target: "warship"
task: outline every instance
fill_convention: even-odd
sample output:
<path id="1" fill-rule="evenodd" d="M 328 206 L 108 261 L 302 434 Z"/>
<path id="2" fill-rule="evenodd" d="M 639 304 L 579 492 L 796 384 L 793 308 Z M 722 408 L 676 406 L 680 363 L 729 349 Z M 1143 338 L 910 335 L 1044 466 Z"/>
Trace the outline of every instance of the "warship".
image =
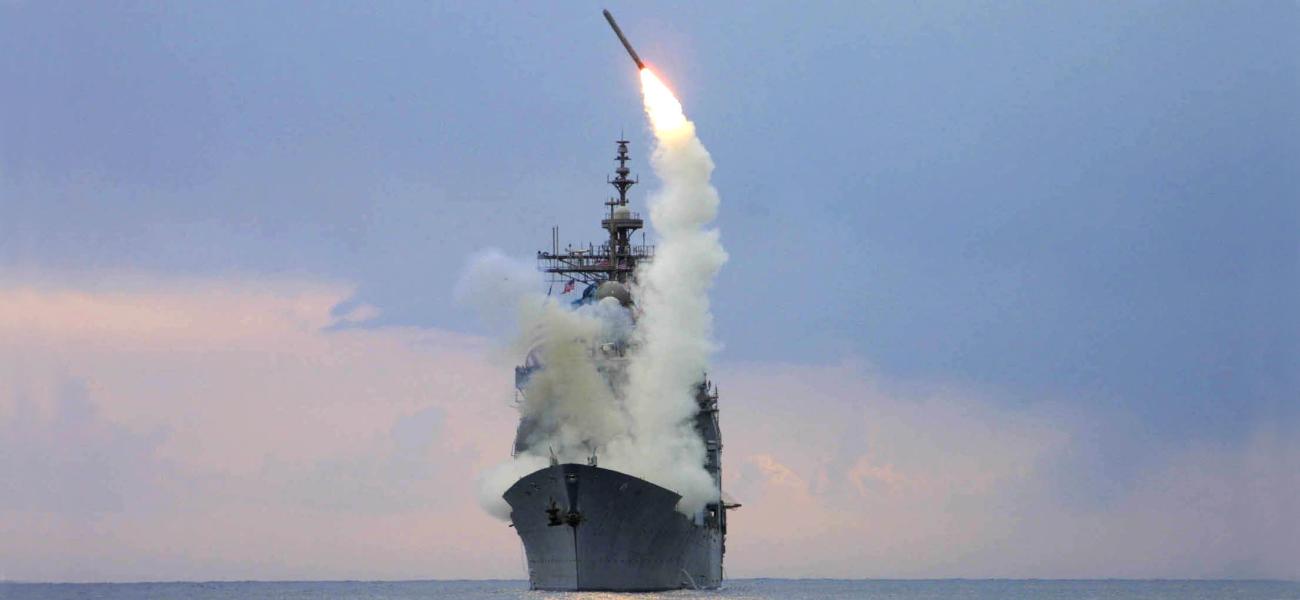
<path id="1" fill-rule="evenodd" d="M 511 510 L 510 521 L 523 543 L 531 589 L 557 591 L 649 591 L 717 588 L 722 584 L 728 510 L 740 505 L 724 501 L 721 489 L 721 441 L 716 387 L 705 377 L 696 385 L 694 428 L 706 451 L 703 467 L 712 476 L 715 492 L 701 510 L 689 515 L 677 510 L 681 494 L 628 473 L 598 466 L 596 449 L 584 463 L 563 462 L 551 451 L 549 465 L 519 478 L 503 495 Z M 633 234 L 643 228 L 643 219 L 629 208 L 628 191 L 638 181 L 630 177 L 627 139 L 618 139 L 615 176 L 607 180 L 618 193 L 607 200 L 601 226 L 609 236 L 604 243 L 560 249 L 558 228 L 552 228 L 551 249 L 537 252 L 539 267 L 552 285 L 563 285 L 566 293 L 582 285 L 578 304 L 613 298 L 629 310 L 635 307 L 634 291 L 638 265 L 654 258 L 654 246 L 633 241 Z M 588 349 L 614 393 L 624 378 L 619 374 L 635 347 L 606 344 Z M 512 453 L 546 454 L 544 436 L 534 435 L 542 425 L 523 415 L 518 426 Z M 517 394 L 527 394 L 529 377 L 545 367 L 534 350 L 514 372 Z"/>

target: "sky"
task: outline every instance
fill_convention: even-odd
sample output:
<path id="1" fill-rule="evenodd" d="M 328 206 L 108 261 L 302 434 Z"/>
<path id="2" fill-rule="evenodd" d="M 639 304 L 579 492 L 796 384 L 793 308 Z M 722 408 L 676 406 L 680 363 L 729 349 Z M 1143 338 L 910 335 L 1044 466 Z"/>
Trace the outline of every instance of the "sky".
<path id="1" fill-rule="evenodd" d="M 726 570 L 734 577 L 1300 577 L 1300 22 L 1295 2 L 611 3 L 71 3 L 8 0 L 0 4 L 0 466 L 0 579 L 51 580 L 524 578 L 517 536 L 474 504 L 474 477 L 510 452 L 513 356 L 453 289 L 471 258 L 491 247 L 528 261 L 558 224 L 564 242 L 594 241 L 617 136 L 632 140 L 635 209 L 655 187 L 636 74 L 599 13 L 610 7 L 642 56 L 673 86 L 713 157 L 727 262 L 712 294 L 725 442 L 724 485 L 744 506 L 731 515 Z"/>

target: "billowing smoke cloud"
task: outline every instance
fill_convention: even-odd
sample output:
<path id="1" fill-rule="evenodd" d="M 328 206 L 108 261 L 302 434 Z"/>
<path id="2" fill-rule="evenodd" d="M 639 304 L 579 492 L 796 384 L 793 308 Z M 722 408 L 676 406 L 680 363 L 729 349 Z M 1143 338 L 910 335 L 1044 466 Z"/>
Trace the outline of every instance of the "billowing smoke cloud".
<path id="1" fill-rule="evenodd" d="M 525 425 L 521 433 L 524 448 L 510 460 L 482 473 L 479 484 L 480 503 L 493 515 L 508 519 L 510 509 L 501 496 L 517 479 L 548 464 L 551 455 L 562 462 L 583 462 L 594 455 L 603 460 L 615 440 L 627 436 L 631 428 L 621 397 L 620 382 L 607 371 L 602 372 L 592 354 L 594 348 L 627 341 L 631 319 L 630 313 L 613 298 L 573 309 L 552 298 L 536 293 L 528 293 L 516 297 L 519 320 L 519 334 L 512 344 L 516 356 L 524 356 L 542 366 L 530 375 L 519 398 L 518 408 Z M 621 461 L 622 470 L 640 476 L 643 471 L 635 461 Z"/>
<path id="2" fill-rule="evenodd" d="M 650 199 L 651 220 L 659 239 L 654 260 L 644 265 L 638 274 L 636 296 L 641 312 L 636 331 L 636 353 L 630 365 L 626 403 L 632 434 L 611 452 L 611 458 L 629 460 L 641 470 L 640 476 L 681 493 L 683 512 L 693 512 L 718 495 L 717 484 L 702 466 L 706 449 L 694 429 L 693 418 L 697 411 L 696 388 L 703 378 L 714 348 L 708 292 L 716 275 L 727 258 L 717 231 L 707 226 L 716 216 L 720 199 L 709 180 L 714 164 L 671 92 L 648 69 L 642 71 L 644 100 L 657 142 L 650 163 L 664 187 Z"/>
<path id="3" fill-rule="evenodd" d="M 654 260 L 642 265 L 633 293 L 637 312 L 635 328 L 631 311 L 612 297 L 573 309 L 541 294 L 512 291 L 506 283 L 516 279 L 497 255 L 486 255 L 475 262 L 464 281 L 493 283 L 494 290 L 475 292 L 472 296 L 513 297 L 519 319 L 515 349 L 542 367 L 529 376 L 519 406 L 525 425 L 520 434 L 524 447 L 514 458 L 483 473 L 480 479 L 480 500 L 490 513 L 508 519 L 509 508 L 500 496 L 520 477 L 546 465 L 552 456 L 563 462 L 583 462 L 596 455 L 600 465 L 635 475 L 681 494 L 678 510 L 691 515 L 719 497 L 718 483 L 705 469 L 705 447 L 694 427 L 697 387 L 703 381 L 714 346 L 708 292 L 726 257 L 717 230 L 707 227 L 716 216 L 720 197 L 708 181 L 714 165 L 671 93 L 648 71 L 642 71 L 646 107 L 657 141 L 650 163 L 664 186 L 650 201 L 651 222 L 660 239 Z M 612 345 L 631 348 L 617 368 L 594 357 Z M 484 286 L 468 283 L 462 289 L 480 289 Z"/>
<path id="4" fill-rule="evenodd" d="M 542 299 L 538 294 L 542 281 L 540 274 L 533 265 L 508 256 L 498 249 L 490 248 L 476 254 L 470 261 L 454 288 L 453 295 L 459 303 L 475 310 L 482 321 L 490 327 L 496 336 L 511 336 L 519 324 L 521 312 L 526 306 L 539 304 Z"/>
<path id="5" fill-rule="evenodd" d="M 543 366 L 532 373 L 518 398 L 518 411 L 527 424 L 522 435 L 524 448 L 510 459 L 480 474 L 478 500 L 489 513 L 504 519 L 509 518 L 509 507 L 501 496 L 517 479 L 548 464 L 552 455 L 562 462 L 582 462 L 594 454 L 603 458 L 603 449 L 615 438 L 626 435 L 629 429 L 617 388 L 600 369 L 593 355 L 593 348 L 627 342 L 632 328 L 630 313 L 613 298 L 574 308 L 567 303 L 539 292 L 540 282 L 535 268 L 492 249 L 474 258 L 457 286 L 457 298 L 480 308 L 483 317 L 496 327 L 513 320 L 514 335 L 509 344 L 509 354 Z"/>

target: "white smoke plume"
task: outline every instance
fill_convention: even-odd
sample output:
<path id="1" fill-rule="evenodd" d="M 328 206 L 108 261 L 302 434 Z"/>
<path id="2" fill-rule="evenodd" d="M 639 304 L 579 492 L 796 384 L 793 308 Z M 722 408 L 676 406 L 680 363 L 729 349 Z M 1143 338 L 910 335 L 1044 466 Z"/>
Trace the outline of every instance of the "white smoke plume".
<path id="1" fill-rule="evenodd" d="M 664 186 L 650 198 L 651 223 L 659 237 L 654 259 L 639 270 L 635 295 L 641 314 L 636 327 L 636 350 L 630 365 L 625 407 L 629 415 L 630 435 L 618 441 L 608 454 L 616 468 L 626 461 L 638 470 L 637 475 L 682 494 L 679 510 L 691 514 L 719 496 L 718 484 L 704 468 L 705 448 L 694 428 L 694 417 L 698 410 L 695 387 L 702 381 L 714 348 L 708 293 L 716 275 L 727 259 L 717 230 L 709 227 L 718 212 L 720 197 L 710 182 L 714 163 L 670 91 L 648 70 L 642 70 L 645 105 L 657 142 L 651 157 L 651 167 Z"/>
<path id="2" fill-rule="evenodd" d="M 626 312 L 610 297 L 599 304 L 586 306 L 579 310 L 567 310 L 554 301 L 543 302 L 538 313 L 528 319 L 539 342 L 535 347 L 536 357 L 543 367 L 532 375 L 526 384 L 520 409 L 521 415 L 533 422 L 536 431 L 525 441 L 542 453 L 554 452 L 559 457 L 572 460 L 587 458 L 627 431 L 626 416 L 620 408 L 615 391 L 593 359 L 592 348 L 612 342 L 611 333 L 616 331 L 616 312 Z"/>
<path id="3" fill-rule="evenodd" d="M 533 423 L 532 433 L 527 436 L 528 449 L 479 475 L 479 501 L 489 513 L 506 520 L 510 510 L 501 495 L 519 478 L 548 464 L 551 453 L 563 462 L 583 462 L 616 437 L 627 434 L 626 416 L 613 390 L 598 369 L 590 351 L 603 344 L 625 342 L 631 331 L 631 315 L 612 298 L 578 308 L 539 292 L 541 279 L 534 267 L 490 249 L 474 257 L 456 285 L 456 296 L 461 302 L 475 306 L 492 328 L 513 330 L 508 352 L 513 357 L 530 356 L 546 367 L 534 372 L 520 397 L 519 412 Z"/>
<path id="4" fill-rule="evenodd" d="M 479 252 L 471 258 L 454 287 L 453 294 L 458 303 L 475 310 L 494 335 L 504 338 L 515 335 L 526 306 L 539 304 L 544 298 L 538 291 L 542 285 L 541 275 L 533 265 L 508 256 L 499 249 L 491 248 Z"/>
<path id="5" fill-rule="evenodd" d="M 527 448 L 511 459 L 481 474 L 479 485 L 480 501 L 491 514 L 508 519 L 509 509 L 501 495 L 519 478 L 547 465 L 552 455 L 562 462 L 584 462 L 594 454 L 602 466 L 635 475 L 681 494 L 678 510 L 690 516 L 719 497 L 718 484 L 705 468 L 706 449 L 695 428 L 697 386 L 703 381 L 714 346 L 708 293 L 718 271 L 727 258 L 716 229 L 708 227 L 718 213 L 719 195 L 709 182 L 714 164 L 671 92 L 647 70 L 642 73 L 646 109 L 657 141 L 650 164 L 664 185 L 650 200 L 651 223 L 659 237 L 655 257 L 638 272 L 633 294 L 638 315 L 633 328 L 631 313 L 612 297 L 575 309 L 535 292 L 521 292 L 508 285 L 519 278 L 496 257 L 478 260 L 463 281 L 497 283 L 490 292 L 477 290 L 484 286 L 464 285 L 479 300 L 494 302 L 511 295 L 520 333 L 514 347 L 522 356 L 530 353 L 542 366 L 526 383 L 519 410 L 533 428 L 524 434 Z M 629 343 L 632 350 L 621 372 L 602 369 L 595 357 L 603 345 Z"/>

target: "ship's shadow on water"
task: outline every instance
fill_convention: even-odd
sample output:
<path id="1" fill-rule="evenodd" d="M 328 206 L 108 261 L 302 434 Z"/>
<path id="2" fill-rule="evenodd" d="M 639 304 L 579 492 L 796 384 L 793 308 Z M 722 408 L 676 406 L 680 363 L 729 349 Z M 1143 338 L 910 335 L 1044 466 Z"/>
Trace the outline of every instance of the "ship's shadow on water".
<path id="1" fill-rule="evenodd" d="M 720 590 L 686 590 L 640 593 L 529 591 L 525 581 L 291 582 L 195 582 L 90 584 L 0 583 L 0 600 L 233 600 L 237 599 L 312 600 L 343 599 L 372 600 L 417 600 L 440 599 L 463 600 L 577 600 L 650 599 L 809 600 L 820 599 L 917 600 L 958 599 L 981 600 L 1023 599 L 1069 600 L 1188 600 L 1231 599 L 1256 600 L 1300 600 L 1300 582 L 1259 581 L 999 580 L 820 580 L 744 579 L 727 581 Z"/>

